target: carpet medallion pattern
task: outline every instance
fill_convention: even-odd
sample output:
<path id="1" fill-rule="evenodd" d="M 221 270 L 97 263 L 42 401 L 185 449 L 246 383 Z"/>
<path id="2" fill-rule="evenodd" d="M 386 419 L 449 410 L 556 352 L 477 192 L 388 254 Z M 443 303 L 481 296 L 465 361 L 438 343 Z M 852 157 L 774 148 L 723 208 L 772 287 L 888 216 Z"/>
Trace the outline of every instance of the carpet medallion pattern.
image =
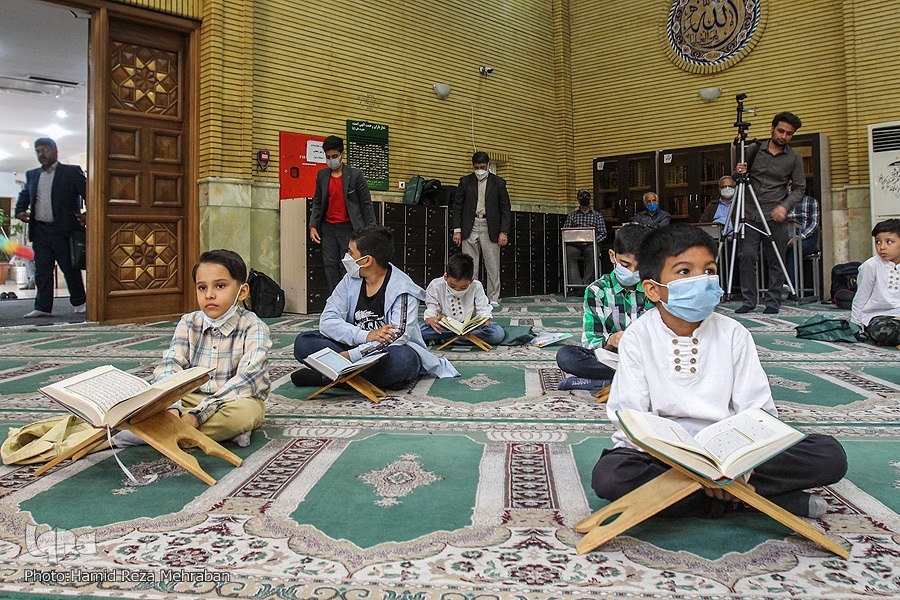
<path id="1" fill-rule="evenodd" d="M 787 307 L 777 316 L 746 314 L 739 320 L 753 333 L 781 416 L 807 431 L 833 434 L 845 445 L 851 465 L 846 480 L 813 491 L 827 501 L 827 514 L 811 523 L 851 547 L 851 559 L 841 560 L 761 514 L 744 509 L 715 520 L 652 518 L 585 556 L 576 554 L 574 524 L 604 504 L 590 489 L 591 469 L 613 433 L 604 410 L 587 391 L 557 391 L 562 376 L 554 361 L 557 348 L 501 347 L 489 353 L 463 348 L 444 352 L 462 374 L 448 381 L 422 378 L 375 405 L 348 390 L 331 390 L 308 402 L 312 390 L 291 385 L 293 336 L 316 325 L 315 318 L 295 316 L 269 320 L 275 343 L 270 357 L 273 386 L 265 422 L 246 449 L 228 446 L 245 460 L 240 468 L 197 453 L 200 463 L 219 483 L 207 486 L 146 446 L 115 451 L 138 478 L 157 475 L 150 485 L 132 485 L 107 450 L 36 476 L 34 466 L 0 466 L 0 598 L 58 597 L 322 599 L 369 600 L 572 600 L 584 598 L 669 598 L 691 600 L 900 598 L 900 455 L 897 437 L 900 420 L 900 352 L 893 349 L 798 340 L 792 327 L 827 307 Z M 9 359 L 0 370 L 0 414 L 10 428 L 59 412 L 36 391 L 39 386 L 106 363 L 147 377 L 171 335 L 174 323 L 101 327 L 88 324 L 28 330 L 0 330 Z M 566 343 L 578 343 L 580 301 L 559 297 L 505 300 L 496 323 L 577 334 Z"/>

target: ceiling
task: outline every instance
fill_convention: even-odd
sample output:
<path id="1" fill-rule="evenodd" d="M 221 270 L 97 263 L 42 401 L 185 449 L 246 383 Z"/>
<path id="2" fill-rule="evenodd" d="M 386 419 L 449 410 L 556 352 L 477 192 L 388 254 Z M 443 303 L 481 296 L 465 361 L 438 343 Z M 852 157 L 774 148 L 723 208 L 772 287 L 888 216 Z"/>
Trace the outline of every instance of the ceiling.
<path id="1" fill-rule="evenodd" d="M 0 90 L 0 173 L 16 172 L 24 178 L 24 171 L 38 166 L 32 144 L 37 137 L 53 137 L 57 142 L 60 159 L 64 162 L 70 157 L 76 157 L 81 166 L 86 168 L 87 136 L 87 64 L 89 19 L 86 13 L 35 0 L 0 0 L 0 88 L 4 77 L 21 78 L 32 76 L 80 83 L 77 87 L 59 96 Z M 57 111 L 65 111 L 66 116 L 57 116 Z"/>

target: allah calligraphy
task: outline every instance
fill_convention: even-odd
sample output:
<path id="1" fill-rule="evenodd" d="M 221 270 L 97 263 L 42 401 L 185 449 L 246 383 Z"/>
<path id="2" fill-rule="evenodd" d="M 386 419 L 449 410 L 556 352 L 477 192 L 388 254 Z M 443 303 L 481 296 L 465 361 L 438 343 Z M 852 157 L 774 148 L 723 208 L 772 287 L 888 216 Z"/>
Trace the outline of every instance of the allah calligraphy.
<path id="1" fill-rule="evenodd" d="M 698 73 L 707 73 L 720 71 L 736 63 L 748 53 L 762 35 L 765 19 L 762 0 L 673 0 L 666 24 L 667 52 L 672 60 L 683 69 Z"/>

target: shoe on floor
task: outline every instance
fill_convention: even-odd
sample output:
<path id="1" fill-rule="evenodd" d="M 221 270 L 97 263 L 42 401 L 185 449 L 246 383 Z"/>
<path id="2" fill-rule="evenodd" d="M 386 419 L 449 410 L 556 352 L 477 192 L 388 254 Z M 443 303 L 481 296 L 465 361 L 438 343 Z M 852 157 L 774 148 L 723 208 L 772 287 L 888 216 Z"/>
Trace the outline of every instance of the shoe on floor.
<path id="1" fill-rule="evenodd" d="M 298 387 L 314 387 L 318 388 L 327 384 L 326 378 L 320 373 L 310 368 L 303 367 L 303 368 L 298 369 L 291 374 L 291 380 L 294 385 Z"/>
<path id="2" fill-rule="evenodd" d="M 18 298 L 17 294 L 14 292 L 8 292 L 7 295 L 7 299 L 13 300 Z"/>
<path id="3" fill-rule="evenodd" d="M 767 306 L 763 311 L 764 314 L 778 314 L 779 312 L 779 308 L 777 307 L 771 306 Z"/>
<path id="4" fill-rule="evenodd" d="M 605 379 L 590 379 L 571 376 L 566 378 L 559 382 L 557 390 L 586 390 L 601 389 L 611 385 L 611 380 Z"/>
<path id="5" fill-rule="evenodd" d="M 84 303 L 73 307 L 73 313 L 80 314 L 82 314 L 86 312 L 86 306 Z"/>
<path id="6" fill-rule="evenodd" d="M 500 309 L 501 307 L 500 303 L 496 300 L 494 300 L 489 303 L 492 308 L 495 309 Z"/>
<path id="7" fill-rule="evenodd" d="M 36 309 L 24 315 L 24 318 L 51 317 L 52 313 L 47 312 Z"/>
<path id="8" fill-rule="evenodd" d="M 7 300 L 9 299 L 9 295 L 7 292 L 3 292 L 1 293 L 0 294 L 0 300 Z"/>
<path id="9" fill-rule="evenodd" d="M 753 307 L 750 307 L 746 305 L 742 305 L 742 306 L 738 308 L 733 311 L 737 314 L 744 314 L 748 313 L 753 310 Z"/>

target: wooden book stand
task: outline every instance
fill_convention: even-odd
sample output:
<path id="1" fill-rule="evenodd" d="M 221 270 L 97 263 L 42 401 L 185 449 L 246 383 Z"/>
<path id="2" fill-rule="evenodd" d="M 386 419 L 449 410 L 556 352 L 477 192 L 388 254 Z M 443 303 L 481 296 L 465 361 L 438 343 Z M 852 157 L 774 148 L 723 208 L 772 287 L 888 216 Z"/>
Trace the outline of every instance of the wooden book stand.
<path id="1" fill-rule="evenodd" d="M 575 531 L 587 534 L 575 545 L 579 555 L 589 552 L 618 535 L 702 488 L 722 489 L 798 533 L 843 558 L 849 558 L 849 550 L 829 538 L 817 528 L 756 493 L 745 483 L 737 481 L 721 485 L 692 472 L 664 456 L 648 448 L 632 438 L 635 443 L 673 468 L 592 514 L 575 525 Z M 612 518 L 609 523 L 603 523 Z"/>
<path id="2" fill-rule="evenodd" d="M 177 464 L 209 485 L 214 485 L 217 481 L 201 469 L 197 459 L 183 450 L 178 443 L 185 442 L 185 447 L 198 447 L 205 453 L 225 460 L 236 466 L 241 466 L 243 460 L 198 430 L 187 425 L 178 416 L 166 410 L 174 401 L 202 385 L 205 381 L 191 382 L 162 396 L 125 421 L 116 426 L 116 429 L 130 431 Z M 35 473 L 38 477 L 58 464 L 71 457 L 74 462 L 89 453 L 107 437 L 106 428 L 100 428 L 91 436 L 78 445 L 39 468 Z"/>
<path id="3" fill-rule="evenodd" d="M 595 392 L 594 396 L 597 400 L 597 404 L 602 404 L 608 400 L 610 394 L 611 386 L 607 386 Z"/>
<path id="4" fill-rule="evenodd" d="M 492 346 L 483 340 L 474 335 L 472 332 L 461 335 L 457 335 L 437 348 L 436 350 L 440 350 L 461 338 L 469 340 L 472 344 L 486 352 L 492 351 Z"/>
<path id="5" fill-rule="evenodd" d="M 316 391 L 306 398 L 309 400 L 323 392 L 338 384 L 346 383 L 376 404 L 388 396 L 385 392 L 362 377 L 361 373 L 372 366 L 378 361 L 368 364 L 361 368 L 349 374 L 342 376 Z"/>

